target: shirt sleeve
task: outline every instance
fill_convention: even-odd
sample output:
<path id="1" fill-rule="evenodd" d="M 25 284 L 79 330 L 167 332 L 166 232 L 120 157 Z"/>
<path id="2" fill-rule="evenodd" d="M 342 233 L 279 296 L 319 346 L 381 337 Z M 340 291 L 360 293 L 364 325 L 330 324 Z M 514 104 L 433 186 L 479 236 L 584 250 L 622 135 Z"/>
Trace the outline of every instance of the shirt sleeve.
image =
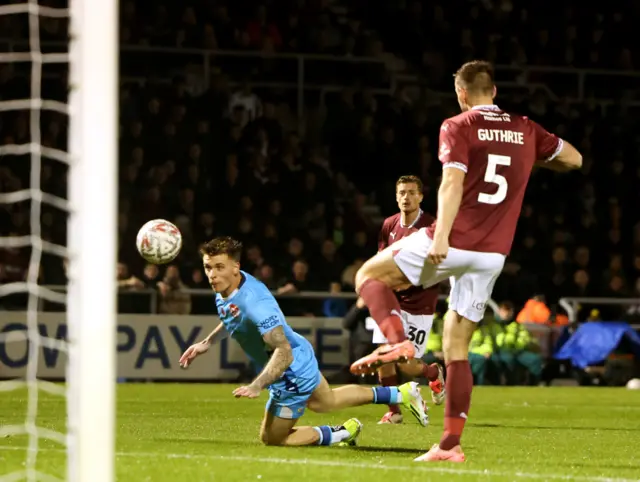
<path id="1" fill-rule="evenodd" d="M 382 225 L 379 233 L 378 240 L 378 251 L 382 251 L 384 249 L 388 246 L 389 226 L 387 220 L 385 220 Z"/>
<path id="2" fill-rule="evenodd" d="M 554 134 L 549 132 L 537 123 L 529 119 L 535 138 L 537 160 L 549 161 L 553 160 L 562 151 L 563 145 L 563 140 Z"/>
<path id="3" fill-rule="evenodd" d="M 448 119 L 441 126 L 439 138 L 439 148 L 438 157 L 444 168 L 458 168 L 466 173 L 468 170 L 469 151 L 468 142 L 461 127 Z"/>
<path id="4" fill-rule="evenodd" d="M 285 322 L 284 316 L 274 297 L 269 298 L 263 298 L 259 300 L 254 299 L 250 299 L 245 308 L 245 312 L 248 317 L 257 327 L 261 335 L 263 336 L 278 326 L 284 326 Z"/>

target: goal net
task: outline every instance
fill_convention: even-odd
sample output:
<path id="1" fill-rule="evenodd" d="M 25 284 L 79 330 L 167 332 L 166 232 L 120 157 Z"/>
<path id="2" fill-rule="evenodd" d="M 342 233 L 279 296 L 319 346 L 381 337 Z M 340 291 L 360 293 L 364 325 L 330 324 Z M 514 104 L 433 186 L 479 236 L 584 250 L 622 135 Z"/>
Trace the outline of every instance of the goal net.
<path id="1" fill-rule="evenodd" d="M 0 481 L 69 480 L 75 482 L 111 482 L 114 478 L 114 410 L 115 386 L 117 155 L 117 26 L 117 0 L 10 0 L 0 5 L 0 224 Z M 46 329 L 44 307 L 66 304 L 65 336 L 60 339 Z M 65 380 L 49 381 L 43 358 L 54 352 L 66 361 Z M 57 267 L 65 266 L 66 290 L 57 290 L 44 285 L 57 260 Z"/>

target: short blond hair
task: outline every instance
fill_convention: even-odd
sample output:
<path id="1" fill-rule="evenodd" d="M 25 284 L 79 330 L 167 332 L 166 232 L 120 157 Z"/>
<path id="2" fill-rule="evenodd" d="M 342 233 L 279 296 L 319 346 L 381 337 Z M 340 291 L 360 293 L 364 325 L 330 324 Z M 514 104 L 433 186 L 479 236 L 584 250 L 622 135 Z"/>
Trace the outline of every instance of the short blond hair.
<path id="1" fill-rule="evenodd" d="M 475 60 L 463 64 L 454 75 L 456 83 L 472 94 L 479 95 L 489 95 L 493 94 L 495 73 L 494 67 L 490 62 L 481 60 Z"/>

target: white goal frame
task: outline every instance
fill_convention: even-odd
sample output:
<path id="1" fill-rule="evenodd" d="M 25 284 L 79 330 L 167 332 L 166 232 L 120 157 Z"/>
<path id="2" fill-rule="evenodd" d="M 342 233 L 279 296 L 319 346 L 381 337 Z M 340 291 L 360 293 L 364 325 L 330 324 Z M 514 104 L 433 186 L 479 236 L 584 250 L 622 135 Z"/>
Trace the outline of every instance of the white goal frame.
<path id="1" fill-rule="evenodd" d="M 70 36 L 69 151 L 71 155 L 69 186 L 70 215 L 68 224 L 69 282 L 67 301 L 69 348 L 69 361 L 67 371 L 68 397 L 68 444 L 67 479 L 72 482 L 112 482 L 115 478 L 115 362 L 117 303 L 116 292 L 117 234 L 118 108 L 118 0 L 70 0 Z"/>

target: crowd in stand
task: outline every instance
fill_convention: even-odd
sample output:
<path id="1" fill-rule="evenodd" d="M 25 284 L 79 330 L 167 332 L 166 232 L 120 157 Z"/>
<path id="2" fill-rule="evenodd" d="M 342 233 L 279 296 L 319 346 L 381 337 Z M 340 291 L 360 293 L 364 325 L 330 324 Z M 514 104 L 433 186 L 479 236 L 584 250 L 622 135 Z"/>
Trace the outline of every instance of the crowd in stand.
<path id="1" fill-rule="evenodd" d="M 164 63 L 149 65 L 149 81 L 122 81 L 120 103 L 119 282 L 123 289 L 134 290 L 147 286 L 168 294 L 170 286 L 206 288 L 197 254 L 199 243 L 224 233 L 241 238 L 247 247 L 242 266 L 281 294 L 302 290 L 353 291 L 353 273 L 374 251 L 380 220 L 369 207 L 374 202 L 385 216 L 395 212 L 394 183 L 399 174 L 418 174 L 425 182 L 424 209 L 433 212 L 440 169 L 436 154 L 439 123 L 457 110 L 455 104 L 433 92 L 450 90 L 448 73 L 462 61 L 478 55 L 509 64 L 575 65 L 579 67 L 632 69 L 634 60 L 627 42 L 628 29 L 624 12 L 585 20 L 578 10 L 566 9 L 560 18 L 528 36 L 520 33 L 537 25 L 536 15 L 506 1 L 458 2 L 393 2 L 361 3 L 295 0 L 291 2 L 268 2 L 251 9 L 242 2 L 200 1 L 177 6 L 126 1 L 121 8 L 121 43 L 162 47 L 321 53 L 342 56 L 381 56 L 386 49 L 408 60 L 409 71 L 418 72 L 428 86 L 416 97 L 402 84 L 390 95 L 373 94 L 367 82 L 378 82 L 380 73 L 365 72 L 355 83 L 335 73 L 330 79 L 345 86 L 339 97 L 328 100 L 321 129 L 301 135 L 288 123 L 285 114 L 295 110 L 289 97 L 278 90 L 254 87 L 270 75 L 292 76 L 285 65 L 257 59 L 241 65 L 213 57 L 209 84 L 186 69 L 176 77 L 177 64 L 167 63 L 171 84 L 151 80 L 163 75 Z M 544 293 L 552 307 L 561 296 L 640 296 L 640 218 L 638 213 L 640 168 L 634 160 L 640 144 L 628 97 L 603 109 L 601 90 L 587 91 L 584 103 L 553 99 L 546 91 L 508 90 L 496 100 L 502 106 L 528 115 L 579 147 L 585 159 L 583 172 L 565 177 L 541 171 L 532 176 L 513 251 L 496 286 L 493 298 L 522 306 L 533 294 Z M 146 220 L 161 217 L 177 222 L 186 242 L 174 269 L 145 266 L 135 250 L 135 232 Z M 0 165 L 0 191 L 9 192 L 30 185 L 28 156 L 4 156 Z M 31 140 L 27 111 L 2 114 L 0 129 L 2 144 L 23 143 Z M 26 234 L 30 231 L 29 202 L 0 206 L 2 234 Z M 0 282 L 22 279 L 28 266 L 28 249 L 0 250 Z M 27 96 L 25 73 L 7 63 L 0 67 L 0 96 L 5 100 Z M 59 114 L 43 113 L 42 145 L 66 150 L 66 120 Z M 65 197 L 67 169 L 56 161 L 44 160 L 41 178 L 41 189 Z M 66 228 L 62 212 L 46 207 L 41 220 L 44 238 L 65 244 Z M 343 313 L 345 306 L 287 301 L 284 307 L 292 314 Z M 57 285 L 66 282 L 62 263 L 54 257 L 43 258 L 40 282 Z M 52 74 L 44 82 L 44 97 L 64 99 L 66 79 Z M 170 312 L 200 311 L 199 302 L 177 298 L 161 308 Z M 58 38 L 65 29 L 53 19 L 43 25 L 48 40 Z M 451 13 L 464 3 L 468 16 L 460 29 Z M 2 35 L 18 38 L 26 32 L 17 24 L 6 25 Z M 126 62 L 121 75 L 140 76 Z"/>

